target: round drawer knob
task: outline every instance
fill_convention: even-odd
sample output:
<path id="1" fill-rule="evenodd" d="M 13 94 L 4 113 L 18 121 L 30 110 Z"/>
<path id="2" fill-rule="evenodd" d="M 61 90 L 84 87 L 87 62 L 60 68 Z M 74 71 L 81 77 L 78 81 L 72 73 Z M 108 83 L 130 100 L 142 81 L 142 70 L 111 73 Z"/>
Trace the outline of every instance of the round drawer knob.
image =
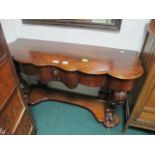
<path id="1" fill-rule="evenodd" d="M 58 70 L 54 70 L 53 73 L 54 75 L 58 75 L 59 71 Z"/>

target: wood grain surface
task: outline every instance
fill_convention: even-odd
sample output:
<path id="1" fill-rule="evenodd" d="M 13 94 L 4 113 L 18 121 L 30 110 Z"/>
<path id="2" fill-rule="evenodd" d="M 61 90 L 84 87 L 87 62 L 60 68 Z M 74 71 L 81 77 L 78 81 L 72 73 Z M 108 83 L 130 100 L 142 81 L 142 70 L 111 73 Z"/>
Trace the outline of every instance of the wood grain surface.
<path id="1" fill-rule="evenodd" d="M 14 59 L 21 63 L 32 64 L 36 66 L 55 66 L 67 71 L 77 71 L 88 74 L 107 74 L 114 77 L 121 79 L 134 79 L 140 77 L 143 73 L 143 69 L 141 65 L 141 61 L 139 60 L 137 52 L 133 51 L 124 50 L 104 47 L 85 45 L 68 43 L 56 42 L 46 41 L 27 39 L 19 39 L 9 45 L 10 50 L 12 55 Z"/>

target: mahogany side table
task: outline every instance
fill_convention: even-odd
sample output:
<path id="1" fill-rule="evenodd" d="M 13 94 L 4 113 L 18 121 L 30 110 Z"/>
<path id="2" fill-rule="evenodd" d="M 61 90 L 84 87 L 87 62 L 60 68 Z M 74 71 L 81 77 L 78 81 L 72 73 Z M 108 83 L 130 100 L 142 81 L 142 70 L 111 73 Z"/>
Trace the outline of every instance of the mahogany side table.
<path id="1" fill-rule="evenodd" d="M 134 85 L 134 81 L 138 78 L 143 74 L 143 69 L 141 65 L 141 61 L 139 60 L 137 52 L 133 51 L 110 48 L 86 45 L 46 41 L 27 39 L 19 39 L 9 45 L 10 51 L 17 66 L 18 74 L 21 80 L 24 83 L 26 92 L 25 95 L 30 105 L 36 104 L 44 100 L 54 100 L 72 104 L 83 107 L 89 110 L 95 117 L 98 121 L 103 123 L 107 127 L 111 128 L 115 126 L 119 123 L 119 117 L 115 113 L 115 105 L 120 105 L 125 103 L 127 99 L 129 93 L 132 89 Z M 97 97 L 89 96 L 85 95 L 66 92 L 45 87 L 46 84 L 51 81 L 59 81 L 71 89 L 75 88 L 79 84 L 81 84 L 90 87 L 100 87 L 99 96 Z M 24 74 L 36 76 L 38 80 L 38 85 L 34 87 L 30 86 L 31 89 L 28 88 L 25 81 L 21 77 L 22 71 Z"/>

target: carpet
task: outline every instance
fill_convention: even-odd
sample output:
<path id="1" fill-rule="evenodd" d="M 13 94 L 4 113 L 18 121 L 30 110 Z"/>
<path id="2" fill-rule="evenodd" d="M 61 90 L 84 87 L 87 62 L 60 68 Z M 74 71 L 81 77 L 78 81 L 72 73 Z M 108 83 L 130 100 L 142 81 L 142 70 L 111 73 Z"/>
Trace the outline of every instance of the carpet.
<path id="1" fill-rule="evenodd" d="M 117 114 L 119 115 L 120 119 L 120 124 L 115 127 L 116 128 L 109 129 L 105 128 L 103 124 L 97 122 L 93 115 L 87 110 L 80 107 L 64 103 L 52 101 L 47 101 L 39 104 L 38 105 L 30 106 L 30 111 L 31 113 L 37 129 L 37 135 L 150 135 L 154 134 L 154 132 L 131 127 L 126 131 L 128 132 L 123 132 L 124 118 L 124 114 L 123 107 L 117 107 Z"/>

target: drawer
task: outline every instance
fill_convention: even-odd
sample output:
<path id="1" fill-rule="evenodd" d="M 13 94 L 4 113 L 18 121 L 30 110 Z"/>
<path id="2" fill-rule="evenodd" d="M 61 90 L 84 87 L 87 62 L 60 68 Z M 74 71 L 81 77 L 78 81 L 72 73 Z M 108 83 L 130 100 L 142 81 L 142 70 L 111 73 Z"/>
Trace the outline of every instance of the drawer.
<path id="1" fill-rule="evenodd" d="M 16 88 L 12 95 L 9 99 L 7 103 L 3 109 L 3 110 L 0 114 L 0 127 L 4 127 L 2 128 L 5 129 L 7 133 L 11 133 L 11 135 L 14 129 L 15 129 L 18 122 L 18 121 L 22 115 L 25 109 L 24 104 L 23 105 L 21 104 L 22 100 L 20 97 L 21 97 L 17 89 Z"/>
<path id="2" fill-rule="evenodd" d="M 39 81 L 42 83 L 46 84 L 51 81 L 58 81 L 64 83 L 67 87 L 72 89 L 76 87 L 78 84 L 78 72 L 69 72 L 56 67 L 42 67 L 38 69 L 39 73 Z"/>
<path id="3" fill-rule="evenodd" d="M 13 85 L 14 87 L 16 81 L 15 78 L 15 77 L 12 70 L 10 63 L 8 61 L 4 64 L 2 64 L 4 65 L 0 67 L 0 109 L 2 108 L 9 95 L 9 94 L 13 88 Z"/>
<path id="4" fill-rule="evenodd" d="M 42 67 L 38 69 L 39 73 L 39 79 L 41 82 L 46 84 L 47 83 L 51 81 L 51 80 L 56 81 L 61 81 L 61 70 L 59 68 L 53 67 Z"/>
<path id="5" fill-rule="evenodd" d="M 20 122 L 19 123 L 17 128 L 14 134 L 17 135 L 27 135 L 32 133 L 33 129 L 33 127 L 32 122 L 28 113 L 26 112 L 25 112 Z"/>

